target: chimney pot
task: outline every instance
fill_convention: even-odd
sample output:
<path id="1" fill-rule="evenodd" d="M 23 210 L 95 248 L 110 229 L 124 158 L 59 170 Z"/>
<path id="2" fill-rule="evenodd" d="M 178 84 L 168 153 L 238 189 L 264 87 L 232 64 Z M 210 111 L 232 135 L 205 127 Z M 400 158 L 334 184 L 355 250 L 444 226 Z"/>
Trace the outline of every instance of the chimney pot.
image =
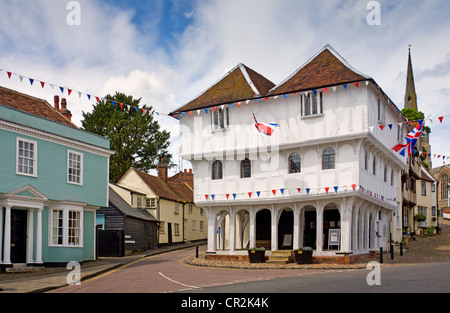
<path id="1" fill-rule="evenodd" d="M 160 160 L 162 161 L 158 166 L 158 177 L 165 183 L 167 183 L 168 179 L 168 168 L 166 164 L 164 164 L 164 159 Z"/>
<path id="2" fill-rule="evenodd" d="M 54 97 L 54 108 L 57 110 L 59 110 L 59 97 L 60 96 L 56 95 Z"/>
<path id="3" fill-rule="evenodd" d="M 192 174 L 192 169 L 189 169 L 189 174 Z"/>
<path id="4" fill-rule="evenodd" d="M 67 100 L 64 98 L 62 98 L 61 101 L 61 109 L 59 111 L 64 117 L 70 121 L 72 116 L 71 111 L 67 109 Z"/>

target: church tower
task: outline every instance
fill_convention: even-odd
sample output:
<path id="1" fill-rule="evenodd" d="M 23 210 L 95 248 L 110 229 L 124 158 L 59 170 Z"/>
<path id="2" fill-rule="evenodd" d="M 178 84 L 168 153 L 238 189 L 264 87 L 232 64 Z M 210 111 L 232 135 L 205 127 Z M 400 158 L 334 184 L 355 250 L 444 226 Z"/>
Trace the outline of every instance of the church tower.
<path id="1" fill-rule="evenodd" d="M 411 46 L 409 46 L 409 55 L 408 62 L 407 79 L 405 97 L 405 103 L 404 108 L 409 108 L 418 111 L 417 100 L 417 96 L 415 87 L 414 76 L 411 57 Z"/>
<path id="2" fill-rule="evenodd" d="M 405 103 L 404 108 L 414 109 L 412 110 L 418 111 L 417 97 L 415 85 L 411 54 L 411 46 L 409 46 L 408 67 L 407 72 L 407 76 L 405 98 Z M 423 159 L 424 162 L 428 167 L 431 171 L 432 163 L 430 155 L 431 151 L 431 146 L 429 142 L 429 135 L 430 134 L 423 132 L 421 137 L 420 144 L 416 145 L 415 149 L 420 150 L 420 152 L 426 152 L 426 156 Z"/>

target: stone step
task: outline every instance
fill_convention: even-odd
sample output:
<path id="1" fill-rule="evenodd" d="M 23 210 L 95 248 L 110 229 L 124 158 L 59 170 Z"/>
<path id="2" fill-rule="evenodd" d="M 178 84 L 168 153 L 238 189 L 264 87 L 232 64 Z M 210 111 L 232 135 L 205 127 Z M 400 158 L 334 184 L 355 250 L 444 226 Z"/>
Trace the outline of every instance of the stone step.
<path id="1" fill-rule="evenodd" d="M 13 267 L 7 268 L 5 269 L 5 273 L 11 274 L 28 273 L 40 271 L 44 269 L 44 267 L 39 267 L 27 266 L 27 264 L 14 264 Z"/>
<path id="2" fill-rule="evenodd" d="M 288 250 L 280 250 L 276 251 L 271 251 L 271 256 L 270 254 L 268 261 L 265 263 L 282 264 L 287 264 L 291 262 L 293 260 L 292 251 Z"/>

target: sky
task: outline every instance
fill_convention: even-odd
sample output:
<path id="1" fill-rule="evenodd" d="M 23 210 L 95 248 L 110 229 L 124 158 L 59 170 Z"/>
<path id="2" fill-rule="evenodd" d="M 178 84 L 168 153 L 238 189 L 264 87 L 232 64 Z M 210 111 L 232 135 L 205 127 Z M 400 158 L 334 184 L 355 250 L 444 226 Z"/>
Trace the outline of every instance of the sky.
<path id="1" fill-rule="evenodd" d="M 56 0 L 0 0 L 0 70 L 0 85 L 44 99 L 53 104 L 53 95 L 66 96 L 75 123 L 81 127 L 82 112 L 91 112 L 94 102 L 75 93 L 62 95 L 59 89 L 30 83 L 15 76 L 8 78 L 6 71 L 102 97 L 119 91 L 142 99 L 142 104 L 152 105 L 157 112 L 169 113 L 192 100 L 239 63 L 243 63 L 275 83 L 280 83 L 325 46 L 329 44 L 357 70 L 372 77 L 401 110 L 404 105 L 408 50 L 410 44 L 418 99 L 419 110 L 435 118 L 426 124 L 431 127 L 432 153 L 450 156 L 450 147 L 446 132 L 450 130 L 450 116 L 440 123 L 436 117 L 450 115 L 450 17 L 450 2 L 446 0 L 383 0 L 377 1 L 355 0 L 162 0 L 132 1 L 80 0 L 76 1 Z M 179 134 L 178 121 L 166 116 L 157 116 L 161 127 L 171 132 L 171 153 L 178 164 Z M 442 165 L 442 160 L 433 159 L 433 167 Z M 185 162 L 181 167 L 190 167 Z"/>

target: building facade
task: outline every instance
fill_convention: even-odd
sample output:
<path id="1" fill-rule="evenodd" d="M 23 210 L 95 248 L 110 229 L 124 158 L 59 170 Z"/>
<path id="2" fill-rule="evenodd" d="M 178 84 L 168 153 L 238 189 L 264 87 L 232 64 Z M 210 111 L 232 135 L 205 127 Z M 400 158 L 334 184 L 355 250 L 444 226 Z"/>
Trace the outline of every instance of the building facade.
<path id="1" fill-rule="evenodd" d="M 179 173 L 178 177 L 187 176 L 187 182 L 168 177 L 168 170 L 166 165 L 160 164 L 158 171 L 158 177 L 130 168 L 118 182 L 118 188 L 112 185 L 112 188 L 126 201 L 132 206 L 146 210 L 156 218 L 159 223 L 158 238 L 158 245 L 170 245 L 174 243 L 181 243 L 193 241 L 205 240 L 207 236 L 207 220 L 206 215 L 203 210 L 195 205 L 193 199 L 193 190 L 190 185 L 192 181 L 192 174 L 184 173 Z M 123 192 L 123 188 L 128 189 L 128 192 Z"/>
<path id="2" fill-rule="evenodd" d="M 406 129 L 404 117 L 373 79 L 354 69 L 329 44 L 278 86 L 241 63 L 197 98 L 172 113 L 181 122 L 181 156 L 192 163 L 194 174 L 194 198 L 196 205 L 208 212 L 208 254 L 247 254 L 246 249 L 256 246 L 265 246 L 268 250 L 295 249 L 307 246 L 314 248 L 314 256 L 335 256 L 366 253 L 373 249 L 385 248 L 393 230 L 391 221 L 401 210 L 401 199 L 397 199 L 400 173 L 407 167 L 405 158 L 392 151 L 393 146 L 403 142 Z M 272 136 L 266 136 L 262 130 L 267 124 L 256 124 L 262 122 L 271 123 L 274 127 Z"/>
<path id="3" fill-rule="evenodd" d="M 98 208 L 107 205 L 108 191 L 109 158 L 112 153 L 109 149 L 109 140 L 77 128 L 70 120 L 69 115 L 63 115 L 59 108 L 59 98 L 55 97 L 55 107 L 42 100 L 1 87 L 0 94 L 0 175 L 0 266 L 9 267 L 19 263 L 30 265 L 65 264 L 71 261 L 81 262 L 95 260 L 95 213 Z M 65 114 L 67 109 L 64 104 Z"/>

